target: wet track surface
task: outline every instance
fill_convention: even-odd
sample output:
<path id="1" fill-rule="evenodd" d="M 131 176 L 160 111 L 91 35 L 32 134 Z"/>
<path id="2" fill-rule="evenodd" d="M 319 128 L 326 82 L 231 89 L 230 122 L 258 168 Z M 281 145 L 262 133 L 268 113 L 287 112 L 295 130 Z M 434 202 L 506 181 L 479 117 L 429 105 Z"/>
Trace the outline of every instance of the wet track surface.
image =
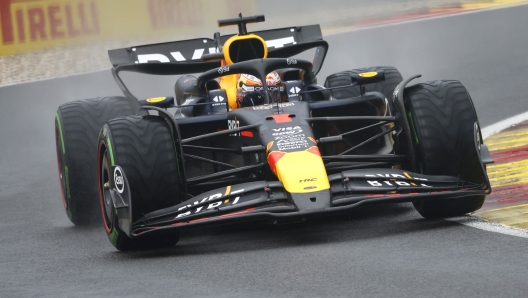
<path id="1" fill-rule="evenodd" d="M 366 296 L 415 297 L 459 296 L 472 297 L 525 297 L 527 288 L 525 274 L 528 263 L 526 252 L 527 239 L 483 231 L 442 220 L 423 220 L 409 203 L 363 209 L 346 216 L 317 220 L 301 225 L 272 227 L 255 224 L 200 230 L 185 234 L 178 245 L 169 249 L 127 253 L 116 252 L 107 239 L 102 226 L 79 228 L 72 225 L 63 211 L 57 174 L 53 128 L 54 113 L 60 104 L 72 100 L 120 93 L 108 71 L 0 88 L 0 229 L 0 297 L 159 297 L 212 296 L 225 297 Z M 460 79 L 473 97 L 481 123 L 485 126 L 525 111 L 527 107 L 528 47 L 528 6 L 515 7 L 368 29 L 327 37 L 331 49 L 319 78 L 321 85 L 326 75 L 343 69 L 379 65 L 391 65 L 399 68 L 404 77 L 421 72 L 425 79 Z M 136 95 L 144 97 L 172 94 L 173 79 L 141 81 L 134 75 Z M 159 86 L 161 91 L 153 93 L 152 85 Z"/>

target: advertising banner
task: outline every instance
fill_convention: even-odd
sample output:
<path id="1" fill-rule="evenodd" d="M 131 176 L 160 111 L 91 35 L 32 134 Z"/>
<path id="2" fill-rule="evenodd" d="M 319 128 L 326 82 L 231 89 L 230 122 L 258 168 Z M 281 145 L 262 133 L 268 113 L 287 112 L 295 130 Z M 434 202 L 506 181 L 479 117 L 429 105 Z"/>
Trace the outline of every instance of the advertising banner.
<path id="1" fill-rule="evenodd" d="M 246 15 L 254 13 L 254 1 L 220 0 L 211 1 L 207 0 L 0 0 L 0 55 L 6 55 L 72 44 L 88 43 L 94 41 L 116 38 L 132 38 L 171 35 L 176 36 L 200 31 L 206 27 L 215 28 L 217 19 L 235 17 L 240 11 Z"/>

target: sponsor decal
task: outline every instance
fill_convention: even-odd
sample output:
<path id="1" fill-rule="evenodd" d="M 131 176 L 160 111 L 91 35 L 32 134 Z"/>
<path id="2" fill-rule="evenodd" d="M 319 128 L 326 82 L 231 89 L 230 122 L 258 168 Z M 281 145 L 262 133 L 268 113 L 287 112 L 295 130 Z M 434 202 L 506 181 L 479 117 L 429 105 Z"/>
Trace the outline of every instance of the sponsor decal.
<path id="1" fill-rule="evenodd" d="M 149 54 L 143 54 L 137 55 L 138 63 L 160 62 L 165 63 L 170 62 L 170 58 L 165 55 L 160 53 L 153 53 Z M 265 41 L 269 49 L 271 47 L 278 48 L 282 47 L 287 44 L 295 44 L 294 37 L 288 37 L 273 40 Z M 175 51 L 169 53 L 176 62 L 188 61 L 188 57 L 184 57 L 181 51 Z M 205 52 L 206 48 L 198 48 L 194 50 L 191 60 L 200 60 Z M 211 54 L 219 52 L 216 47 L 209 47 L 207 49 L 210 55 Z M 288 65 L 297 64 L 297 61 L 294 59 L 287 59 Z M 252 77 L 260 83 L 260 80 L 253 76 Z M 218 73 L 224 73 L 225 70 L 220 71 L 220 68 Z M 227 67 L 227 71 L 229 71 L 229 67 Z"/>
<path id="2" fill-rule="evenodd" d="M 212 106 L 217 106 L 226 105 L 225 98 L 222 96 L 218 95 L 213 98 L 213 101 L 217 103 L 213 103 Z"/>
<path id="3" fill-rule="evenodd" d="M 299 183 L 313 182 L 317 181 L 317 178 L 309 178 L 307 179 L 303 179 L 299 180 Z"/>
<path id="4" fill-rule="evenodd" d="M 408 173 L 404 172 L 404 175 L 396 174 L 376 174 L 364 175 L 367 177 L 372 177 L 379 178 L 377 177 L 386 178 L 407 178 L 417 180 L 428 181 L 428 179 L 423 178 L 419 178 L 411 177 Z"/>
<path id="5" fill-rule="evenodd" d="M 268 87 L 267 86 L 268 90 L 269 91 L 284 91 L 284 88 L 283 87 L 269 86 Z M 264 87 L 260 86 L 256 86 L 258 87 L 254 87 L 254 91 L 255 91 L 259 92 L 264 90 Z"/>
<path id="6" fill-rule="evenodd" d="M 303 188 L 304 190 L 308 190 L 318 188 L 315 186 L 308 186 Z"/>
<path id="7" fill-rule="evenodd" d="M 277 146 L 280 151 L 300 150 L 303 149 L 308 148 L 308 145 L 305 139 L 301 141 L 296 141 L 280 143 L 278 141 Z"/>
<path id="8" fill-rule="evenodd" d="M 218 7 L 232 7 L 232 0 L 216 0 L 217 5 L 210 5 L 210 0 L 181 0 L 177 1 L 159 0 L 0 0 L 0 55 L 7 55 L 73 44 L 87 43 L 118 38 L 135 39 L 145 36 L 165 36 L 169 34 L 177 35 L 192 32 L 196 33 L 199 29 L 207 26 L 207 21 L 229 16 L 228 11 L 219 11 Z M 166 52 L 162 50 L 155 50 L 140 54 L 154 54 L 159 53 L 174 62 L 199 59 L 208 52 L 213 54 L 217 51 L 211 39 L 203 39 L 203 45 L 194 42 L 195 46 L 170 49 Z M 281 47 L 295 42 L 291 32 L 283 33 L 286 38 L 270 40 L 269 47 Z M 253 1 L 248 1 L 237 4 L 237 8 L 251 15 L 256 13 Z M 126 7 L 126 13 L 114 13 L 116 8 Z M 149 59 L 141 61 L 136 57 L 137 63 L 146 63 Z M 172 53 L 168 51 L 177 51 Z"/>
<path id="9" fill-rule="evenodd" d="M 179 213 L 174 219 L 181 218 L 192 214 L 196 214 L 204 210 L 209 210 L 217 208 L 222 205 L 228 204 L 230 201 L 229 197 L 233 195 L 242 193 L 245 189 L 241 189 L 234 191 L 229 192 L 232 186 L 227 186 L 225 194 L 219 193 L 214 194 L 197 200 L 190 204 L 181 207 L 177 210 L 183 213 Z M 238 203 L 240 196 L 236 196 L 231 204 L 234 205 Z M 215 201 L 208 204 L 205 203 L 212 200 L 216 200 Z M 217 200 L 221 198 L 225 196 L 225 200 Z M 196 206 L 200 204 L 202 206 Z"/>
<path id="10" fill-rule="evenodd" d="M 364 73 L 360 73 L 359 76 L 366 78 L 368 78 L 376 76 L 379 73 L 377 72 L 368 72 Z"/>
<path id="11" fill-rule="evenodd" d="M 165 55 L 160 53 L 154 53 L 150 54 L 145 54 L 137 55 L 138 63 L 161 62 L 163 63 L 170 62 L 170 58 Z M 268 48 L 278 48 L 282 47 L 287 44 L 295 44 L 294 37 L 285 37 L 287 38 L 282 38 L 266 41 Z M 209 48 L 199 48 L 195 49 L 192 56 L 190 60 L 200 60 L 202 57 L 206 49 L 207 49 L 209 54 L 211 54 L 219 52 L 216 47 L 207 47 Z M 188 61 L 189 56 L 187 58 L 179 51 L 170 52 L 170 54 L 176 62 Z M 287 59 L 287 62 L 290 61 L 289 65 L 298 63 L 295 59 Z M 182 9 L 177 11 L 181 13 Z M 222 73 L 226 71 L 220 72 L 220 69 L 218 73 Z M 170 27 L 172 31 L 174 27 Z M 166 0 L 165 3 L 169 3 Z M 183 19 L 189 19 L 188 17 Z M 259 83 L 261 81 L 257 79 Z M 227 67 L 227 72 L 229 69 Z M 164 17 L 166 14 L 163 14 Z"/>
<path id="12" fill-rule="evenodd" d="M 378 181 L 366 180 L 370 185 L 375 187 L 379 187 L 387 185 L 388 186 L 397 186 L 418 187 L 432 187 L 421 182 L 419 186 L 416 182 L 400 181 L 396 180 L 397 178 L 410 179 L 422 181 L 428 181 L 428 179 L 423 178 L 411 177 L 407 172 L 403 172 L 404 175 L 396 174 L 370 174 L 364 176 L 371 178 L 387 178 L 391 181 Z"/>
<path id="13" fill-rule="evenodd" d="M 293 135 L 298 134 L 302 132 L 302 130 L 292 130 L 290 131 L 286 131 L 276 132 L 272 134 L 274 137 L 276 136 L 289 135 Z M 279 139 L 280 138 L 275 138 L 277 139 Z"/>
<path id="14" fill-rule="evenodd" d="M 221 74 L 222 74 L 229 71 L 229 69 L 230 71 L 229 66 L 226 66 L 218 68 L 218 73 Z"/>
<path id="15" fill-rule="evenodd" d="M 294 97 L 299 97 L 299 100 L 303 100 L 302 99 L 299 93 L 302 89 L 296 86 L 294 86 L 289 89 L 288 88 L 288 93 L 287 95 L 289 98 Z"/>
<path id="16" fill-rule="evenodd" d="M 141 54 L 137 55 L 138 63 L 160 62 L 165 63 L 170 62 L 170 58 L 165 55 L 160 53 L 154 53 L 150 54 Z M 187 60 L 180 51 L 169 52 L 172 58 L 178 62 L 187 61 Z M 201 48 L 202 49 L 195 49 L 191 60 L 197 60 L 201 59 L 205 49 Z M 218 49 L 212 47 L 207 50 L 209 50 L 209 54 L 216 53 Z"/>
<path id="17" fill-rule="evenodd" d="M 275 140 L 279 140 L 288 139 L 288 140 L 303 139 L 305 138 L 305 135 L 303 134 L 300 134 L 296 135 L 285 135 L 275 136 L 274 138 Z"/>
<path id="18" fill-rule="evenodd" d="M 236 118 L 233 120 L 227 120 L 228 122 L 228 129 L 230 130 L 239 128 L 239 122 Z M 229 134 L 229 136 L 240 136 L 240 133 L 232 133 L 234 134 Z"/>
<path id="19" fill-rule="evenodd" d="M 397 181 L 373 181 L 367 180 L 368 183 L 372 186 L 379 187 L 387 185 L 388 186 L 398 186 L 417 187 L 432 187 L 428 185 L 422 183 L 419 185 L 413 182 Z"/>
<path id="20" fill-rule="evenodd" d="M 254 106 L 252 107 L 254 111 L 255 110 L 264 110 L 271 109 L 272 107 L 272 105 L 262 105 L 260 106 Z"/>
<path id="21" fill-rule="evenodd" d="M 272 134 L 275 138 L 275 136 L 287 135 L 298 134 L 302 132 L 302 130 L 293 130 L 289 131 L 284 131 L 276 132 Z M 277 137 L 276 139 L 278 139 Z"/>
<path id="22" fill-rule="evenodd" d="M 290 127 L 276 128 L 272 129 L 273 131 L 278 132 L 285 131 L 300 130 L 301 133 L 302 131 L 300 126 L 293 126 L 295 127 Z"/>
<path id="23" fill-rule="evenodd" d="M 294 86 L 294 88 L 293 86 L 290 90 L 289 88 L 289 91 L 292 97 L 293 96 L 297 96 L 298 94 L 301 90 L 299 87 Z"/>
<path id="24" fill-rule="evenodd" d="M 114 182 L 116 189 L 120 194 L 123 193 L 124 189 L 124 178 L 120 168 L 116 167 L 114 171 Z"/>
<path id="25" fill-rule="evenodd" d="M 158 97 L 154 98 L 148 98 L 146 101 L 150 103 L 155 103 L 164 101 L 167 98 L 165 97 Z"/>
<path id="26" fill-rule="evenodd" d="M 264 110 L 271 109 L 278 106 L 279 108 L 288 107 L 294 106 L 296 104 L 287 102 L 285 103 L 280 103 L 271 105 L 267 105 L 255 106 L 252 108 L 255 110 Z"/>
<path id="27" fill-rule="evenodd" d="M 3 45 L 33 43 L 69 39 L 73 39 L 83 37 L 96 36 L 100 34 L 99 6 L 100 1 L 87 0 L 75 1 L 45 1 L 27 0 L 23 1 L 17 0 L 0 0 L 0 23 L 2 42 Z"/>
<path id="28" fill-rule="evenodd" d="M 280 48 L 287 44 L 294 44 L 296 43 L 293 36 L 288 37 L 270 40 L 265 41 L 268 48 L 272 48 L 270 47 L 276 48 Z"/>
<path id="29" fill-rule="evenodd" d="M 291 127 L 273 128 L 272 131 L 273 131 L 272 135 L 276 141 L 277 146 L 278 150 L 282 151 L 302 149 L 309 148 L 307 139 L 300 126 L 289 126 Z"/>
<path id="30" fill-rule="evenodd" d="M 292 136 L 294 137 L 285 138 L 277 140 L 277 146 L 278 150 L 282 151 L 295 150 L 304 149 L 309 147 L 307 140 L 304 136 Z"/>

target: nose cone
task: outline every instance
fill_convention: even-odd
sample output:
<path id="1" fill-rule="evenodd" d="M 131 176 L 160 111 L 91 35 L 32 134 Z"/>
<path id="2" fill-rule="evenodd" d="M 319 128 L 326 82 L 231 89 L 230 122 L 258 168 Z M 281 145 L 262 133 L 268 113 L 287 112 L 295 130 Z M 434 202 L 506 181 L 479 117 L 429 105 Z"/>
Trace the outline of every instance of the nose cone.
<path id="1" fill-rule="evenodd" d="M 331 188 L 330 187 L 326 170 L 318 149 L 315 146 L 303 151 L 291 152 L 272 155 L 277 152 L 269 153 L 268 160 L 270 166 L 284 186 L 287 191 L 291 193 L 308 193 L 320 191 Z M 281 158 L 270 160 L 271 156 Z"/>

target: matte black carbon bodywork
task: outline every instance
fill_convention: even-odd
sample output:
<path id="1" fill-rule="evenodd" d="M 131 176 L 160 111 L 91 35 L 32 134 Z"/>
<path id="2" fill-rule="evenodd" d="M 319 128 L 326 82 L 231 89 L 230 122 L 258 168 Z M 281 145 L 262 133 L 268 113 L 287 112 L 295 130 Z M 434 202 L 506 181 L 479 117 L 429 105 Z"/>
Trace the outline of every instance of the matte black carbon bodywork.
<path id="1" fill-rule="evenodd" d="M 362 206 L 442 198 L 453 198 L 478 194 L 488 194 L 491 190 L 482 160 L 468 160 L 466 165 L 480 172 L 480 181 L 467 181 L 457 177 L 424 175 L 409 171 L 390 168 L 395 164 L 402 164 L 409 169 L 413 163 L 413 156 L 406 154 L 396 154 L 392 152 L 384 154 L 340 154 L 324 155 L 324 146 L 343 141 L 343 136 L 322 137 L 317 134 L 317 123 L 366 121 L 372 123 L 394 123 L 393 128 L 381 133 L 398 131 L 402 129 L 401 119 L 406 117 L 390 116 L 354 116 L 314 117 L 309 114 L 324 115 L 336 108 L 343 109 L 380 98 L 378 93 L 345 100 L 309 103 L 301 101 L 292 103 L 240 109 L 220 115 L 204 116 L 177 120 L 171 119 L 175 140 L 179 140 L 183 159 L 189 161 L 191 152 L 202 149 L 207 150 L 206 146 L 190 145 L 204 140 L 222 137 L 227 146 L 216 146 L 211 149 L 242 156 L 261 155 L 266 150 L 265 145 L 274 140 L 273 132 L 285 124 L 304 132 L 312 131 L 306 139 L 313 138 L 320 146 L 328 172 L 336 172 L 327 176 L 331 186 L 328 190 L 299 194 L 288 192 L 280 181 L 257 180 L 264 177 L 274 177 L 264 173 L 270 166 L 263 156 L 260 161 L 252 160 L 242 165 L 229 167 L 216 159 L 210 159 L 219 170 L 207 175 L 189 175 L 182 182 L 192 194 L 209 189 L 178 205 L 146 214 L 132 223 L 130 198 L 119 198 L 115 203 L 121 229 L 132 238 L 157 229 L 184 229 L 212 224 L 257 220 L 266 220 L 274 222 L 289 222 L 316 216 L 343 213 Z M 487 148 L 475 141 L 475 156 L 487 156 Z M 228 129 L 223 124 L 235 117 L 239 122 L 238 128 Z M 209 133 L 199 134 L 192 133 L 202 124 Z M 244 178 L 226 179 L 236 174 L 245 174 Z M 261 171 L 260 176 L 251 178 L 248 173 Z M 276 116 L 292 121 L 277 123 Z M 237 184 L 245 179 L 254 181 Z M 165 114 L 166 119 L 170 119 L 171 114 Z M 164 111 L 153 107 L 163 115 Z"/>
<path id="2" fill-rule="evenodd" d="M 487 147 L 483 144 L 479 126 L 475 124 L 475 142 L 474 153 L 464 161 L 464 167 L 474 169 L 471 177 L 433 176 L 418 173 L 409 125 L 403 100 L 406 86 L 415 76 L 401 82 L 390 100 L 377 91 L 356 97 L 334 100 L 328 94 L 329 90 L 316 85 L 315 76 L 322 64 L 329 45 L 322 38 L 319 25 L 254 32 L 267 41 L 275 42 L 276 47 L 270 47 L 268 58 L 249 60 L 224 66 L 202 54 L 210 46 L 212 56 L 229 37 L 216 35 L 215 39 L 198 39 L 109 51 L 114 75 L 125 95 L 132 96 L 119 77 L 120 71 L 132 71 L 153 74 L 182 74 L 202 72 L 196 80 L 196 93 L 191 104 L 177 106 L 166 103 L 150 106 L 145 102 L 144 108 L 165 118 L 170 125 L 177 150 L 182 198 L 190 198 L 177 205 L 145 214 L 139 219 L 131 219 L 133 207 L 125 171 L 117 165 L 111 168 L 119 171 L 123 177 L 118 191 L 112 177 L 109 182 L 113 203 L 118 215 L 120 228 L 130 237 L 137 237 L 156 230 L 165 229 L 179 230 L 208 225 L 257 220 L 276 222 L 289 222 L 313 217 L 347 212 L 361 206 L 489 194 L 491 190 L 484 164 L 491 161 Z M 266 91 L 266 73 L 280 69 L 294 72 L 298 80 L 283 80 L 281 87 L 287 100 L 275 103 L 267 91 L 263 104 L 229 110 L 226 103 L 218 100 L 224 91 L 207 87 L 208 83 L 222 76 L 237 74 L 250 74 L 260 79 Z M 300 165 L 299 159 L 317 156 L 326 180 L 323 185 L 319 176 L 292 179 L 278 178 L 282 175 L 295 175 L 299 173 L 278 169 L 280 159 L 300 152 L 305 155 L 293 158 L 292 164 Z M 376 83 L 386 79 L 382 70 L 363 76 L 351 76 L 352 85 L 339 88 Z M 317 48 L 314 63 L 290 57 L 310 48 Z M 180 118 L 175 117 L 165 109 L 170 108 L 186 109 Z M 144 63 L 153 59 L 163 63 Z"/>

